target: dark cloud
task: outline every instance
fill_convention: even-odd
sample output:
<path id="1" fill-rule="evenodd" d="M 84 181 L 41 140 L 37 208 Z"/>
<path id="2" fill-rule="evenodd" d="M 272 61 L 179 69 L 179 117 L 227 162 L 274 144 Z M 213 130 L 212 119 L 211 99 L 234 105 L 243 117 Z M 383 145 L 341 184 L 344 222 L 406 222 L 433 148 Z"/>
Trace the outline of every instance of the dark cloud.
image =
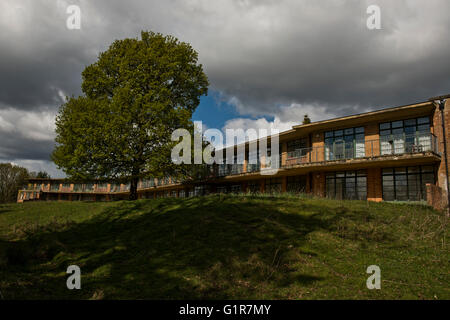
<path id="1" fill-rule="evenodd" d="M 303 106 L 321 106 L 322 113 L 336 116 L 419 101 L 450 91 L 450 41 L 448 35 L 450 24 L 448 17 L 450 2 L 443 0 L 354 1 L 346 0 L 310 1 L 221 1 L 199 0 L 146 1 L 142 0 L 50 1 L 3 0 L 0 4 L 0 108 L 0 158 L 45 159 L 54 145 L 50 138 L 37 144 L 29 135 L 8 135 L 2 126 L 11 110 L 41 113 L 49 111 L 55 113 L 64 95 L 80 94 L 81 72 L 86 65 L 94 62 L 99 52 L 105 50 L 114 39 L 139 36 L 140 30 L 151 30 L 173 35 L 184 41 L 190 42 L 197 51 L 210 79 L 212 89 L 218 92 L 244 115 L 279 115 L 280 122 L 289 114 L 303 114 L 294 110 Z M 368 30 L 366 26 L 366 8 L 373 3 L 381 7 L 382 30 Z M 81 30 L 67 30 L 66 25 L 66 9 L 69 4 L 78 4 L 81 8 Z M 27 122 L 21 130 L 34 130 Z"/>

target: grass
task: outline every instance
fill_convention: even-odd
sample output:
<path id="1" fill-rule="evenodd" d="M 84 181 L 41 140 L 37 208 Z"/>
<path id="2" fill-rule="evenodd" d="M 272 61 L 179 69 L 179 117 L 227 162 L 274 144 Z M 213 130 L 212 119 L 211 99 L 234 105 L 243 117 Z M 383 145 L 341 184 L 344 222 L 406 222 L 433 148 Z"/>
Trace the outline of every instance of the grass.
<path id="1" fill-rule="evenodd" d="M 20 204 L 0 205 L 0 298 L 11 299 L 288 299 L 450 299 L 448 217 L 425 206 L 357 201 L 338 201 L 292 196 L 275 196 L 213 195 L 199 198 L 127 201 L 104 203 L 66 202 L 35 202 Z M 72 264 L 80 265 L 82 276 L 81 290 L 67 290 L 66 285 L 66 268 Z M 381 269 L 381 290 L 368 290 L 366 285 L 368 265 L 378 265 Z"/>

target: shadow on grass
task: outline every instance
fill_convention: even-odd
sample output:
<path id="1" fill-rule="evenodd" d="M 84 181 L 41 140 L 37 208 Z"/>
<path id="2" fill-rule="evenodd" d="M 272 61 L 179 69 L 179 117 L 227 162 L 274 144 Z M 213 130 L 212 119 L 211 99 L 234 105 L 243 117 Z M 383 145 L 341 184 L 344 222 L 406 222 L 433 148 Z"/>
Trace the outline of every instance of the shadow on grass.
<path id="1" fill-rule="evenodd" d="M 127 299 L 227 299 L 277 297 L 267 292 L 274 288 L 285 288 L 292 284 L 307 285 L 323 278 L 317 276 L 299 273 L 291 264 L 296 255 L 310 256 L 315 253 L 303 253 L 300 248 L 310 233 L 319 229 L 330 229 L 336 220 L 330 209 L 300 202 L 298 210 L 309 214 L 285 213 L 276 199 L 250 198 L 236 198 L 224 196 L 210 196 L 201 198 L 128 201 L 118 202 L 87 222 L 37 230 L 26 239 L 18 242 L 0 243 L 6 249 L 3 276 L 10 280 L 0 288 L 7 299 L 21 298 L 26 299 L 116 298 Z M 66 287 L 66 268 L 73 263 L 80 266 L 82 274 L 82 290 L 69 291 Z"/>

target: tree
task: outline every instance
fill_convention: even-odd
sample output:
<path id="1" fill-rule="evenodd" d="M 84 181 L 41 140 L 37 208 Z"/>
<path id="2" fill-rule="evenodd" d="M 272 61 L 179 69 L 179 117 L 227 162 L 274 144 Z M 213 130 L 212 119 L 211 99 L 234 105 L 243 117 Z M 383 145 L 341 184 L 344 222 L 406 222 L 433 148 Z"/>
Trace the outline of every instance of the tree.
<path id="1" fill-rule="evenodd" d="M 40 171 L 36 174 L 36 178 L 50 179 L 51 178 L 50 174 L 49 174 L 45 171 Z"/>
<path id="2" fill-rule="evenodd" d="M 305 114 L 304 117 L 302 124 L 307 124 L 311 123 L 311 120 L 307 114 Z"/>
<path id="3" fill-rule="evenodd" d="M 4 203 L 13 202 L 16 200 L 18 190 L 25 184 L 29 176 L 28 170 L 22 167 L 16 166 L 9 163 L 0 163 L 0 203 Z"/>
<path id="4" fill-rule="evenodd" d="M 49 179 L 51 178 L 49 174 L 45 171 L 41 171 L 37 172 L 33 171 L 29 173 L 29 176 L 32 178 L 38 178 Z"/>
<path id="5" fill-rule="evenodd" d="M 53 161 L 72 179 L 114 179 L 130 181 L 130 200 L 137 199 L 137 186 L 139 179 L 171 172 L 176 170 L 175 165 L 171 162 L 170 151 L 175 142 L 171 142 L 171 133 L 178 128 L 193 129 L 191 118 L 200 101 L 200 97 L 207 94 L 208 79 L 198 61 L 198 54 L 189 44 L 182 42 L 171 36 L 165 36 L 151 32 L 141 32 L 141 39 L 132 39 L 116 40 L 107 51 L 103 52 L 95 63 L 86 67 L 82 74 L 82 96 L 69 98 L 61 107 L 56 120 L 56 146 L 52 156 Z"/>

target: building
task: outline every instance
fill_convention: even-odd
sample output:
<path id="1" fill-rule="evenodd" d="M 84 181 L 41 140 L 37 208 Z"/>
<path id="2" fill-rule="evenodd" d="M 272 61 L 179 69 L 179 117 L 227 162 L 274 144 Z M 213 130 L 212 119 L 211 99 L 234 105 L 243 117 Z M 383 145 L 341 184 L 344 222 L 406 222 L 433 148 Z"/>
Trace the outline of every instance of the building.
<path id="1" fill-rule="evenodd" d="M 185 197 L 214 193 L 241 192 L 302 192 L 324 197 L 378 201 L 426 201 L 435 208 L 442 209 L 447 206 L 448 175 L 447 160 L 447 152 L 449 140 L 450 104 L 449 96 L 442 96 L 424 102 L 295 126 L 290 130 L 280 133 L 279 138 L 281 167 L 274 176 L 260 175 L 265 163 L 249 164 L 247 160 L 257 156 L 248 152 L 248 144 L 246 144 L 246 156 L 243 164 L 228 164 L 211 167 L 209 175 L 201 181 L 186 183 L 180 183 L 169 178 L 144 180 L 139 182 L 138 193 L 140 198 Z M 80 200 L 103 201 L 128 198 L 129 185 L 96 181 L 84 183 L 75 183 L 62 179 L 31 179 L 27 188 L 19 191 L 18 202 L 30 200 Z"/>

